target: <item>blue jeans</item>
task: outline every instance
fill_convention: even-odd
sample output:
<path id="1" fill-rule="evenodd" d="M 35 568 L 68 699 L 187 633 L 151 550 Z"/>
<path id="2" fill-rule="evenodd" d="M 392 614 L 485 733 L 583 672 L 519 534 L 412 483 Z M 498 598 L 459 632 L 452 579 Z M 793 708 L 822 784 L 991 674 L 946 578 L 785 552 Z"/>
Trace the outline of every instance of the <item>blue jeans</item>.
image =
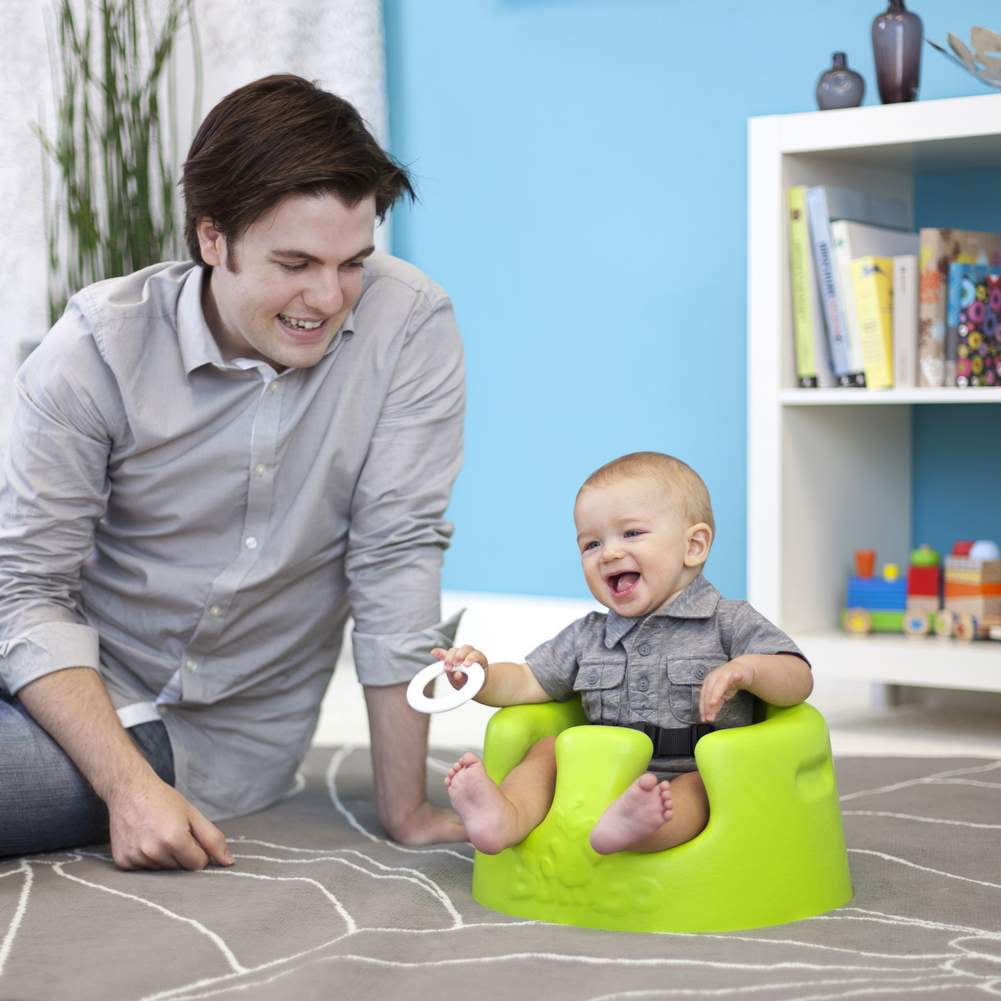
<path id="1" fill-rule="evenodd" d="M 109 820 L 106 806 L 66 754 L 41 726 L 36 723 L 20 702 L 0 690 L 0 856 L 26 854 L 107 842 L 109 837 Z M 170 785 L 174 784 L 173 755 L 164 723 L 155 721 L 134 726 L 128 732 L 159 777 Z"/>

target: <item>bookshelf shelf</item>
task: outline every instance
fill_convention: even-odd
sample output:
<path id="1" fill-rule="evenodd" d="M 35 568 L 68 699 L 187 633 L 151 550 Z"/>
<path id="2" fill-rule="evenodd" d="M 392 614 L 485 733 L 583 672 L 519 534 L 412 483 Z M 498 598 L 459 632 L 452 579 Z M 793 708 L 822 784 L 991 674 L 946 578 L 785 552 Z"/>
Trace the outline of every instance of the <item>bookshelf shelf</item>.
<path id="1" fill-rule="evenodd" d="M 897 405 L 1001 403 L 1001 387 L 979 387 L 975 389 L 943 388 L 926 388 L 882 389 L 881 390 L 829 389 L 785 389 L 780 392 L 780 401 L 783 406 L 862 406 Z"/>
<path id="2" fill-rule="evenodd" d="M 837 626 L 853 549 L 875 547 L 881 559 L 906 565 L 912 542 L 912 407 L 929 404 L 1001 404 L 1001 389 L 803 390 L 796 388 L 787 253 L 787 190 L 794 184 L 829 184 L 902 197 L 913 206 L 914 172 L 1001 165 L 1001 93 L 983 96 L 750 119 L 748 142 L 748 600 L 797 638 L 819 674 L 859 681 L 1001 692 L 1001 644 L 883 636 L 863 638 L 843 634 Z"/>

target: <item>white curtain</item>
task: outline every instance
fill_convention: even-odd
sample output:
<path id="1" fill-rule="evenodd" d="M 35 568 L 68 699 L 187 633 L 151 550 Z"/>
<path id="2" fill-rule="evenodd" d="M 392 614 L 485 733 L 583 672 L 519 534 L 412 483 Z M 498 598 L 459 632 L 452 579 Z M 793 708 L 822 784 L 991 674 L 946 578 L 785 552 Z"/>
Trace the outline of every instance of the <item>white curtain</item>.
<path id="1" fill-rule="evenodd" d="M 53 74 L 48 50 L 55 20 L 54 0 L 0 0 L 0 37 L 5 40 L 0 72 L 0 306 L 4 320 L 0 333 L 0 450 L 7 439 L 13 374 L 29 345 L 37 342 L 47 329 L 46 252 L 43 222 L 42 152 L 31 125 L 41 120 L 51 130 L 53 119 Z M 200 117 L 231 90 L 269 73 L 292 71 L 353 102 L 383 147 L 387 144 L 384 49 L 380 0 L 193 0 L 204 74 Z M 182 160 L 192 137 L 193 63 L 189 31 L 182 27 L 177 39 L 178 146 Z M 165 0 L 152 0 L 155 22 L 162 22 Z"/>

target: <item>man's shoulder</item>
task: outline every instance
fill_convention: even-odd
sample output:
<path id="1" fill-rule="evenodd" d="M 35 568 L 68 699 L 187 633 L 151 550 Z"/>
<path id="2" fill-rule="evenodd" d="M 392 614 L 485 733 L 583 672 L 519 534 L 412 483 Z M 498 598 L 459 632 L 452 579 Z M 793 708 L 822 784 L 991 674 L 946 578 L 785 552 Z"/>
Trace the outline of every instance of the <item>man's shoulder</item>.
<path id="1" fill-rule="evenodd" d="M 168 262 L 154 265 L 125 276 L 106 279 L 85 287 L 69 300 L 66 309 L 22 367 L 22 375 L 33 384 L 61 382 L 84 385 L 96 383 L 107 389 L 106 383 L 112 372 L 130 371 L 135 376 L 144 358 L 152 355 L 155 338 L 149 335 L 157 328 L 176 329 L 177 300 L 185 278 L 194 264 Z"/>
<path id="2" fill-rule="evenodd" d="M 376 252 L 365 261 L 365 279 L 362 300 L 359 305 L 372 305 L 396 302 L 409 309 L 424 307 L 429 311 L 450 300 L 445 290 L 415 265 L 386 253 Z"/>
<path id="3" fill-rule="evenodd" d="M 87 319 L 99 322 L 128 319 L 132 317 L 140 319 L 162 316 L 176 311 L 177 300 L 187 276 L 196 265 L 189 262 L 160 262 L 124 276 L 109 278 L 87 286 L 75 295 L 71 301 Z"/>

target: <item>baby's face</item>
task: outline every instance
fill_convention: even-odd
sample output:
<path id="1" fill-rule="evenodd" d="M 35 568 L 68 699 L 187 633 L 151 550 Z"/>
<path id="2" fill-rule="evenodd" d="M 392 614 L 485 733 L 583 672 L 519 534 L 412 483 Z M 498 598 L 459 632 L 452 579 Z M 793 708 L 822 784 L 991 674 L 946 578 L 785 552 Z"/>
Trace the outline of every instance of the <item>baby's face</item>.
<path id="1" fill-rule="evenodd" d="M 700 526 L 689 526 L 661 483 L 653 479 L 629 477 L 605 485 L 588 487 L 579 497 L 574 512 L 583 571 L 590 591 L 601 604 L 627 618 L 647 615 L 678 595 L 696 575 L 708 549 L 691 537 Z"/>

